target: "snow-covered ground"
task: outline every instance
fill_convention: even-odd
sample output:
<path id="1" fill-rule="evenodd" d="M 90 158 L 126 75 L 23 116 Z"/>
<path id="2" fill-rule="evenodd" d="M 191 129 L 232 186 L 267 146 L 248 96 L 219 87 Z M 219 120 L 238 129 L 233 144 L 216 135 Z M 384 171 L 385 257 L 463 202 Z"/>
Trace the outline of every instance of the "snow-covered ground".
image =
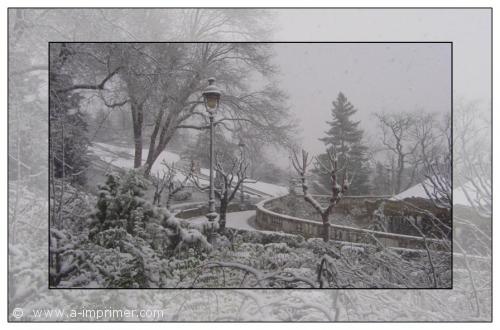
<path id="1" fill-rule="evenodd" d="M 226 226 L 229 228 L 239 229 L 246 230 L 258 230 L 249 224 L 249 220 L 256 215 L 254 210 L 249 210 L 251 211 L 246 211 L 227 213 L 226 217 Z M 193 224 L 201 224 L 208 219 L 204 216 L 198 217 L 190 219 L 189 218 L 189 222 Z"/>
<path id="2" fill-rule="evenodd" d="M 255 210 L 248 210 L 250 211 L 231 212 L 226 214 L 226 227 L 241 230 L 253 231 L 257 231 L 263 233 L 278 235 L 283 236 L 293 236 L 293 234 L 287 233 L 280 231 L 276 231 L 260 230 L 255 228 L 251 223 L 252 218 L 254 217 L 256 213 Z M 207 220 L 206 216 L 197 217 L 188 219 L 186 220 L 195 226 L 202 226 Z"/>
<path id="3" fill-rule="evenodd" d="M 134 148 L 121 147 L 104 143 L 94 143 L 89 149 L 97 156 L 105 162 L 121 168 L 133 168 L 134 160 Z M 245 183 L 244 187 L 250 189 L 268 196 L 279 196 L 287 194 L 288 190 L 286 187 L 281 186 L 264 182 L 257 182 L 253 183 Z M 169 164 L 173 162 L 175 163 L 179 161 L 180 157 L 178 154 L 166 151 L 163 151 L 155 162 L 150 173 L 154 174 L 162 170 L 162 162 L 165 161 Z M 200 184 L 204 185 L 208 183 L 209 169 L 202 168 L 200 173 L 208 178 L 200 178 Z M 148 149 L 143 149 L 142 158 L 144 163 L 146 161 L 148 153 Z M 177 179 L 182 181 L 186 177 L 181 173 L 177 173 Z"/>
<path id="4" fill-rule="evenodd" d="M 281 186 L 260 181 L 256 182 L 252 182 L 251 183 L 252 179 L 248 179 L 249 182 L 244 182 L 244 188 L 247 189 L 247 188 L 262 192 L 267 195 L 272 197 L 276 197 L 286 195 L 288 192 L 288 188 Z M 201 168 L 201 174 L 209 177 L 209 169 Z"/>
<path id="5" fill-rule="evenodd" d="M 126 168 L 133 168 L 134 160 L 134 150 L 131 148 L 123 147 L 102 143 L 93 143 L 89 149 L 104 161 L 116 166 Z M 154 165 L 151 172 L 155 173 L 160 170 L 162 161 L 166 161 L 167 163 L 178 162 L 180 159 L 179 155 L 167 151 L 163 151 L 158 158 Z M 148 149 L 143 149 L 142 156 L 143 162 L 147 161 Z"/>

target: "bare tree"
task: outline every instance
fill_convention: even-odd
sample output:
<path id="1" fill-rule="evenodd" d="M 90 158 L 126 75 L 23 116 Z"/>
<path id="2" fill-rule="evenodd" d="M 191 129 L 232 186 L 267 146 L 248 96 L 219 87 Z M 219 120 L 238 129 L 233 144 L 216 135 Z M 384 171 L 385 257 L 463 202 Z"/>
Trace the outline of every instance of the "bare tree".
<path id="1" fill-rule="evenodd" d="M 170 211 L 171 201 L 173 197 L 184 189 L 189 179 L 193 172 L 193 166 L 191 165 L 189 169 L 186 173 L 183 180 L 179 180 L 177 177 L 178 171 L 175 167 L 174 163 L 169 164 L 165 161 L 162 162 L 163 167 L 162 171 L 155 174 L 152 178 L 153 187 L 154 189 L 153 204 L 160 206 L 163 193 L 165 192 L 167 194 L 165 200 L 165 207 Z"/>
<path id="2" fill-rule="evenodd" d="M 228 205 L 234 198 L 241 185 L 247 181 L 247 172 L 249 165 L 244 156 L 243 152 L 241 152 L 239 157 L 234 157 L 229 161 L 222 162 L 220 158 L 216 155 L 215 160 L 216 161 L 215 168 L 219 178 L 219 188 L 214 191 L 220 201 L 219 220 L 219 227 L 221 231 L 225 231 L 227 209 Z"/>
<path id="3" fill-rule="evenodd" d="M 477 104 L 472 103 L 459 106 L 455 119 L 458 133 L 454 135 L 454 152 L 457 156 L 454 159 L 454 164 L 457 169 L 454 176 L 459 190 L 464 194 L 470 207 L 474 210 L 477 215 L 484 218 L 491 218 L 492 212 L 492 170 L 491 141 L 491 123 L 488 117 L 484 118 L 480 112 Z"/>
<path id="4" fill-rule="evenodd" d="M 392 161 L 387 168 L 391 171 L 391 175 L 394 187 L 394 193 L 398 193 L 411 187 L 414 183 L 444 170 L 444 166 L 451 166 L 443 163 L 451 161 L 450 151 L 451 147 L 450 124 L 451 122 L 449 116 L 444 119 L 445 127 L 440 124 L 436 113 L 429 113 L 421 111 L 417 113 L 376 114 L 383 135 L 382 142 L 384 149 L 388 151 Z M 444 182 L 440 182 L 441 188 L 444 188 Z M 432 178 L 433 182 L 438 178 Z M 439 162 L 439 169 L 436 167 Z"/>
<path id="5" fill-rule="evenodd" d="M 395 193 L 402 192 L 403 176 L 406 166 L 408 163 L 408 157 L 414 153 L 417 150 L 418 144 L 414 142 L 411 136 L 410 131 L 415 122 L 414 115 L 409 113 L 401 113 L 391 114 L 384 113 L 375 115 L 378 120 L 383 135 L 382 144 L 396 157 L 395 176 Z"/>
<path id="6" fill-rule="evenodd" d="M 312 161 L 309 158 L 309 154 L 303 149 L 301 155 L 302 155 L 301 160 L 294 149 L 291 156 L 292 165 L 299 175 L 301 182 L 304 198 L 305 201 L 312 205 L 315 210 L 321 215 L 323 226 L 323 240 L 328 241 L 330 237 L 330 225 L 329 216 L 334 208 L 338 203 L 348 189 L 350 183 L 347 168 L 338 168 L 337 157 L 333 149 L 328 149 L 327 152 L 328 160 L 328 164 L 324 164 L 317 158 L 317 164 L 321 171 L 330 175 L 331 183 L 331 195 L 328 206 L 324 207 L 308 192 L 308 186 L 306 177 L 308 168 Z M 344 171 L 345 175 L 342 181 L 338 178 L 339 171 Z"/>
<path id="7" fill-rule="evenodd" d="M 219 202 L 219 229 L 221 232 L 225 230 L 227 209 L 231 201 L 234 199 L 242 184 L 251 182 L 254 183 L 258 181 L 248 179 L 248 173 L 249 163 L 244 156 L 244 153 L 240 151 L 239 156 L 232 157 L 231 159 L 221 159 L 219 152 L 215 156 L 215 168 L 216 174 L 215 195 Z M 202 186 L 199 181 L 199 177 L 193 172 L 191 177 L 194 184 L 197 188 L 203 191 L 210 188 L 207 186 Z"/>
<path id="8" fill-rule="evenodd" d="M 260 90 L 252 90 L 248 77 L 249 72 L 256 72 L 269 79 L 277 69 L 270 62 L 271 50 L 269 45 L 252 43 L 175 43 L 153 44 L 123 43 L 125 44 L 72 44 L 68 47 L 73 54 L 80 54 L 67 70 L 69 76 L 75 76 L 80 81 L 86 81 L 78 86 L 96 90 L 101 94 L 104 105 L 109 107 L 127 105 L 131 112 L 135 153 L 134 160 L 134 167 L 144 167 L 144 173 L 148 176 L 154 163 L 170 142 L 178 129 L 196 129 L 200 130 L 208 128 L 201 92 L 206 86 L 205 78 L 215 75 L 224 91 L 221 102 L 221 111 L 224 115 L 216 119 L 216 124 L 233 131 L 252 131 L 259 132 L 251 137 L 262 142 L 286 143 L 290 131 L 294 125 L 289 121 L 285 104 L 285 96 L 276 85 L 271 84 Z M 142 155 L 145 139 L 149 139 L 147 157 L 144 163 Z M 105 80 L 96 84 L 85 82 L 96 80 L 95 76 L 106 76 Z"/>
<path id="9" fill-rule="evenodd" d="M 451 120 L 450 116 L 445 116 L 442 126 L 439 131 L 439 135 L 428 132 L 429 141 L 420 140 L 422 160 L 423 164 L 423 174 L 426 179 L 422 184 L 426 193 L 435 206 L 444 208 L 451 209 L 452 205 L 452 162 L 451 153 L 453 141 L 451 135 Z M 430 148 L 432 148 L 430 152 L 425 151 Z"/>

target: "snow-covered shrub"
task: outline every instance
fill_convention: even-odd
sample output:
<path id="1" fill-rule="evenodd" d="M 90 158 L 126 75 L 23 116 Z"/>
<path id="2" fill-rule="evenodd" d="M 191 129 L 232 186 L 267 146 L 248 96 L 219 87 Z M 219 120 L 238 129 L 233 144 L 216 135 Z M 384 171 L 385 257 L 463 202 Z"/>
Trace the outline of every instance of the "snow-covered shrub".
<path id="1" fill-rule="evenodd" d="M 191 198 L 192 197 L 192 193 L 189 191 L 182 191 L 172 196 L 172 200 L 177 201 L 185 201 Z"/>
<path id="2" fill-rule="evenodd" d="M 297 247 L 301 245 L 304 241 L 304 237 L 300 235 L 295 235 L 286 233 L 278 232 L 249 231 L 240 230 L 242 231 L 236 230 L 238 231 L 234 231 L 232 235 L 239 241 L 246 242 L 251 242 L 264 244 L 273 243 L 283 242 L 292 247 Z"/>
<path id="3" fill-rule="evenodd" d="M 154 219 L 153 209 L 152 205 L 143 198 L 147 186 L 143 176 L 139 173 L 133 170 L 128 172 L 122 177 L 113 173 L 107 175 L 106 183 L 100 187 L 98 194 L 97 209 L 92 218 L 90 236 L 92 237 L 99 232 L 111 228 L 124 228 L 129 234 L 143 234 L 145 223 Z"/>
<path id="4" fill-rule="evenodd" d="M 171 284 L 174 268 L 168 271 L 169 259 L 176 259 L 203 260 L 211 247 L 204 236 L 198 230 L 188 227 L 165 208 L 155 206 L 143 198 L 147 184 L 142 174 L 132 170 L 123 175 L 108 174 L 105 184 L 100 186 L 93 213 L 89 204 L 79 203 L 70 211 L 76 214 L 90 214 L 88 221 L 76 221 L 79 225 L 70 225 L 68 221 L 61 222 L 63 229 L 51 227 L 51 286 L 64 287 L 98 287 L 135 288 L 160 287 Z M 75 193 L 67 193 L 63 196 L 70 201 L 83 199 L 71 197 Z"/>
<path id="5" fill-rule="evenodd" d="M 82 245 L 87 239 L 87 232 L 86 223 L 84 220 L 90 210 L 90 206 L 93 201 L 92 197 L 68 183 L 61 180 L 55 180 L 51 185 L 51 203 L 49 241 L 50 250 L 49 263 L 49 284 L 51 287 L 60 285 L 60 282 L 79 275 L 81 269 L 86 257 L 82 252 Z"/>
<path id="6" fill-rule="evenodd" d="M 204 233 L 209 232 L 210 222 L 192 224 L 189 220 L 178 219 L 166 208 L 154 206 L 143 198 L 145 186 L 142 175 L 132 171 L 122 176 L 109 175 L 94 203 L 96 207 L 88 222 L 83 222 L 77 218 L 73 220 L 76 224 L 62 229 L 52 228 L 51 233 L 51 254 L 53 262 L 51 270 L 52 286 L 63 287 L 149 288 L 160 287 L 197 287 L 293 288 L 330 287 L 344 288 L 361 287 L 431 287 L 435 281 L 439 287 L 445 287 L 450 281 L 450 274 L 442 271 L 448 261 L 445 257 L 431 250 L 435 272 L 429 266 L 429 256 L 425 253 L 411 253 L 403 251 L 394 251 L 367 245 L 342 248 L 342 243 L 332 240 L 325 242 L 319 238 L 305 239 L 300 235 L 271 232 L 228 229 L 219 235 L 215 230 L 209 243 Z M 86 198 L 72 198 L 75 209 L 66 213 L 89 214 L 89 203 L 80 202 Z M 67 197 L 74 195 L 71 190 Z M 64 224 L 69 224 L 69 217 Z"/>
<path id="7" fill-rule="evenodd" d="M 115 231 L 122 234 L 127 233 L 133 237 L 140 238 L 160 256 L 170 253 L 179 243 L 182 239 L 182 233 L 179 222 L 167 209 L 154 206 L 143 197 L 147 187 L 146 182 L 142 174 L 133 170 L 121 177 L 116 174 L 108 174 L 106 183 L 100 187 L 95 211 L 90 220 L 90 231 L 89 238 L 102 246 L 105 242 L 96 238 L 98 235 L 110 229 L 123 229 L 123 231 Z"/>

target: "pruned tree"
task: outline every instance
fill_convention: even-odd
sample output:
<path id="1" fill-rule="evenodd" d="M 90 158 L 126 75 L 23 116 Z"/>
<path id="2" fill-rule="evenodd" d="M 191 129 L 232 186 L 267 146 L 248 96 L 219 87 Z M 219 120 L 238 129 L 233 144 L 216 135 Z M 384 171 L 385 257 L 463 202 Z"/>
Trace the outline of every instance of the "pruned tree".
<path id="1" fill-rule="evenodd" d="M 292 151 L 291 159 L 292 165 L 298 174 L 301 182 L 304 200 L 310 204 L 321 215 L 323 226 L 323 240 L 327 242 L 330 238 L 330 224 L 329 217 L 334 208 L 342 198 L 345 192 L 347 191 L 352 180 L 349 176 L 347 165 L 347 163 L 345 164 L 346 168 L 339 168 L 336 154 L 333 148 L 327 149 L 328 163 L 326 163 L 317 158 L 316 159 L 319 170 L 330 176 L 331 184 L 331 195 L 327 206 L 322 206 L 308 191 L 309 188 L 306 179 L 308 168 L 312 162 L 307 151 L 302 150 L 300 159 L 296 150 Z M 342 170 L 344 174 L 344 178 L 341 180 L 338 175 Z"/>
<path id="2" fill-rule="evenodd" d="M 168 164 L 164 159 L 162 162 L 163 167 L 161 171 L 159 171 L 151 177 L 154 190 L 153 200 L 153 204 L 159 206 L 161 205 L 161 202 L 163 193 L 166 193 L 165 203 L 165 207 L 170 211 L 171 202 L 173 197 L 184 189 L 189 180 L 189 179 L 194 169 L 193 162 L 190 167 L 184 176 L 184 180 L 180 180 L 177 176 L 179 172 L 175 167 L 175 163 Z"/>
<path id="3" fill-rule="evenodd" d="M 249 165 L 244 156 L 244 152 L 241 152 L 239 157 L 234 157 L 229 161 L 222 162 L 222 159 L 216 155 L 215 160 L 215 169 L 219 180 L 217 189 L 215 191 L 215 196 L 220 200 L 219 221 L 219 227 L 220 231 L 225 231 L 227 208 L 229 203 L 233 200 L 241 185 L 247 182 L 247 172 Z"/>
<path id="4" fill-rule="evenodd" d="M 229 203 L 234 199 L 242 184 L 251 182 L 254 183 L 258 181 L 254 180 L 249 180 L 248 175 L 249 162 L 244 158 L 244 153 L 240 151 L 239 156 L 234 156 L 229 159 L 222 159 L 220 152 L 215 154 L 215 165 L 216 179 L 214 192 L 216 197 L 219 201 L 219 231 L 224 231 L 226 227 L 226 216 Z M 210 188 L 207 186 L 201 186 L 199 176 L 192 172 L 191 178 L 193 183 L 199 190 L 204 191 Z"/>

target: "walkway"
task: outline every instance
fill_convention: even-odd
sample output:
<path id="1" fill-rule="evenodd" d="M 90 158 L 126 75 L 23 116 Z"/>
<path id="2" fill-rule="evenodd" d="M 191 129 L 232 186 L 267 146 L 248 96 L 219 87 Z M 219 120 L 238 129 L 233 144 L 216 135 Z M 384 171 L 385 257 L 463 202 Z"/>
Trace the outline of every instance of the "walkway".
<path id="1" fill-rule="evenodd" d="M 226 226 L 229 228 L 248 230 L 258 230 L 250 224 L 250 220 L 254 217 L 256 213 L 254 209 L 249 211 L 233 212 L 226 214 Z M 187 220 L 191 223 L 195 223 L 204 221 L 207 217 L 203 216 L 189 219 Z"/>

